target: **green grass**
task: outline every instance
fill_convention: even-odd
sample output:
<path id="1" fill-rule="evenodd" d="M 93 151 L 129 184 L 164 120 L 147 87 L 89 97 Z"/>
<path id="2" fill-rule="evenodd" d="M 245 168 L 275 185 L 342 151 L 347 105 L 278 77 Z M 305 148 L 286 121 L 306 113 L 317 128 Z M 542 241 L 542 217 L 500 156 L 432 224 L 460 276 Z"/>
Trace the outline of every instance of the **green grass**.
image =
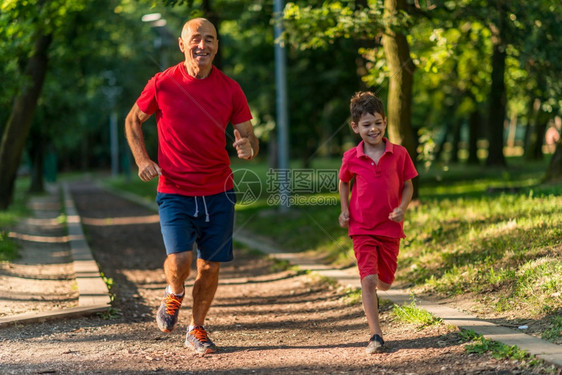
<path id="1" fill-rule="evenodd" d="M 525 351 L 520 349 L 516 346 L 511 346 L 495 341 L 490 340 L 483 337 L 470 330 L 462 330 L 461 335 L 462 339 L 469 342 L 471 342 L 464 347 L 468 353 L 483 354 L 490 354 L 493 358 L 500 359 L 508 359 L 522 362 L 523 363 L 530 367 L 536 366 L 541 364 L 541 361 L 534 358 Z"/>
<path id="2" fill-rule="evenodd" d="M 12 261 L 18 257 L 18 249 L 16 243 L 10 239 L 8 237 L 6 232 L 2 231 L 0 234 L 0 262 L 5 261 Z"/>
<path id="3" fill-rule="evenodd" d="M 393 305 L 393 313 L 399 321 L 415 325 L 418 329 L 422 329 L 425 327 L 433 325 L 440 324 L 441 320 L 435 317 L 425 310 L 418 308 L 414 300 L 410 304 L 398 305 Z"/>
<path id="4" fill-rule="evenodd" d="M 551 325 L 542 333 L 542 338 L 559 344 L 562 339 L 562 315 L 558 314 L 551 318 Z"/>
<path id="5" fill-rule="evenodd" d="M 0 261 L 11 261 L 18 258 L 18 245 L 8 237 L 9 228 L 14 225 L 23 218 L 29 215 L 29 210 L 26 205 L 28 196 L 27 193 L 27 188 L 29 184 L 29 179 L 25 178 L 16 180 L 15 190 L 13 201 L 8 210 L 0 211 Z"/>

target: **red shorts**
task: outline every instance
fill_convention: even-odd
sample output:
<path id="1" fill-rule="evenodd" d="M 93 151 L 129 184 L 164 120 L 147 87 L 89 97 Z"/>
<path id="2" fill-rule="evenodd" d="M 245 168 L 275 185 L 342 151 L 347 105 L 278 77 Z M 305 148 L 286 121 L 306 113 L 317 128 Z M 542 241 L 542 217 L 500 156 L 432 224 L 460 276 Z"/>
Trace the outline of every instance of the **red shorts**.
<path id="1" fill-rule="evenodd" d="M 378 275 L 378 279 L 387 284 L 391 284 L 394 280 L 397 267 L 397 259 L 399 251 L 400 238 L 393 238 L 381 236 L 361 235 L 352 235 L 354 253 L 356 258 L 361 279 L 369 275 Z"/>

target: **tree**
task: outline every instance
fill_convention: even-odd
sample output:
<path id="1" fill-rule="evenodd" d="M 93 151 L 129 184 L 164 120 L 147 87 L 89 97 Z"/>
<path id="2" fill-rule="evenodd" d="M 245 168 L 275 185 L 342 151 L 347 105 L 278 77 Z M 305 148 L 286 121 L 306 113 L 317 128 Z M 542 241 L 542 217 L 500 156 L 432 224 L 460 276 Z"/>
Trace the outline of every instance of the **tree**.
<path id="1" fill-rule="evenodd" d="M 400 28 L 393 24 L 393 20 L 400 19 L 406 8 L 406 0 L 384 0 L 384 18 L 386 27 L 383 33 L 382 41 L 389 70 L 389 88 L 387 101 L 388 123 L 389 136 L 391 141 L 402 145 L 408 150 L 412 160 L 417 160 L 416 145 L 412 128 L 411 119 L 413 77 L 415 66 L 411 59 L 409 47 L 406 37 Z"/>
<path id="2" fill-rule="evenodd" d="M 11 69 L 18 73 L 19 83 L 21 87 L 15 96 L 11 109 L 10 115 L 3 129 L 2 140 L 0 146 L 0 209 L 5 209 L 11 204 L 16 175 L 27 137 L 33 120 L 33 116 L 43 85 L 47 70 L 49 55 L 49 48 L 56 33 L 63 29 L 66 21 L 84 6 L 81 1 L 62 0 L 47 2 L 41 0 L 22 2 L 1 2 L 2 15 L 0 19 L 1 39 L 6 38 L 4 43 L 15 43 L 15 39 L 22 35 L 28 35 L 28 40 L 32 42 L 32 49 L 27 51 L 26 46 L 17 46 L 6 52 L 13 53 L 8 57 L 19 62 L 4 68 L 3 75 L 7 74 L 5 69 Z M 26 52 L 29 57 L 22 59 Z"/>
<path id="3" fill-rule="evenodd" d="M 493 48 L 492 59 L 492 66 L 491 87 L 489 99 L 488 121 L 487 125 L 489 145 L 488 150 L 487 165 L 505 166 L 506 162 L 503 151 L 504 143 L 504 120 L 506 116 L 506 112 L 507 100 L 505 88 L 505 67 L 507 43 L 505 35 L 507 31 L 506 18 L 506 6 L 503 0 L 496 1 L 497 11 L 495 21 L 490 24 L 490 28 L 492 32 L 492 44 Z"/>
<path id="4" fill-rule="evenodd" d="M 29 77 L 30 82 L 23 87 L 19 95 L 15 98 L 10 116 L 5 127 L 0 146 L 0 209 L 6 209 L 11 202 L 16 174 L 25 144 L 33 119 L 34 112 L 43 84 L 47 68 L 48 58 L 48 48 L 52 41 L 52 35 L 42 30 L 38 30 L 35 44 L 30 57 L 27 62 L 24 72 L 24 76 Z"/>
<path id="5" fill-rule="evenodd" d="M 410 55 L 408 43 L 404 32 L 411 23 L 411 19 L 406 12 L 406 0 L 386 0 L 383 5 L 380 1 L 375 3 L 360 1 L 355 2 L 343 1 L 329 1 L 317 7 L 295 3 L 288 3 L 285 9 L 284 19 L 287 29 L 284 39 L 301 49 L 310 49 L 333 45 L 336 40 L 344 38 L 359 41 L 369 40 L 371 47 L 383 46 L 388 67 L 384 68 L 386 77 L 389 81 L 387 106 L 388 118 L 388 133 L 391 141 L 404 145 L 414 160 L 416 160 L 416 144 L 411 122 L 411 111 L 413 76 L 415 68 Z M 369 53 L 366 48 L 362 48 L 359 56 Z M 363 81 L 368 82 L 370 77 L 362 76 Z"/>

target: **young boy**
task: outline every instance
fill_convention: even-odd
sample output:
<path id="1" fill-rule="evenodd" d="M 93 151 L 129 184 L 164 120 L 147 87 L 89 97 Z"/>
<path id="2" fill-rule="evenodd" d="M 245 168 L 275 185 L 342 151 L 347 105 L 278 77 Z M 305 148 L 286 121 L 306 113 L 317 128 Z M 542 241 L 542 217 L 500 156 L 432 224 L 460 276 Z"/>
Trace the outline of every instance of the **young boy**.
<path id="1" fill-rule="evenodd" d="M 363 305 L 369 326 L 371 338 L 365 352 L 371 354 L 382 350 L 384 343 L 378 315 L 379 306 L 376 290 L 388 291 L 394 280 L 399 250 L 400 238 L 404 238 L 403 223 L 404 215 L 413 194 L 413 187 L 411 179 L 417 176 L 417 172 L 405 148 L 391 143 L 385 137 L 386 121 L 382 102 L 371 92 L 358 92 L 351 99 L 350 108 L 352 120 L 351 125 L 353 131 L 362 137 L 360 144 L 344 153 L 339 176 L 339 187 L 341 203 L 341 213 L 338 220 L 342 227 L 349 227 L 348 232 L 352 239 L 361 279 Z M 350 183 L 353 178 L 354 182 L 350 201 Z"/>

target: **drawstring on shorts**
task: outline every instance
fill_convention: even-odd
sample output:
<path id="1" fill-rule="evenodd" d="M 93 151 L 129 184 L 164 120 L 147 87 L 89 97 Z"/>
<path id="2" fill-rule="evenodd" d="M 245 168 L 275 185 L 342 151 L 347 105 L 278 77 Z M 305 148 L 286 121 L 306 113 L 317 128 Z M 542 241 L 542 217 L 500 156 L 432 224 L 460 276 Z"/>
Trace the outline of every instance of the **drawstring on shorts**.
<path id="1" fill-rule="evenodd" d="M 210 222 L 210 216 L 207 207 L 206 203 L 205 196 L 201 196 L 204 205 L 206 218 L 205 217 L 205 222 Z M 198 217 L 199 210 L 198 209 L 198 201 L 197 196 L 194 197 L 195 203 L 195 212 L 193 216 L 196 217 Z"/>

